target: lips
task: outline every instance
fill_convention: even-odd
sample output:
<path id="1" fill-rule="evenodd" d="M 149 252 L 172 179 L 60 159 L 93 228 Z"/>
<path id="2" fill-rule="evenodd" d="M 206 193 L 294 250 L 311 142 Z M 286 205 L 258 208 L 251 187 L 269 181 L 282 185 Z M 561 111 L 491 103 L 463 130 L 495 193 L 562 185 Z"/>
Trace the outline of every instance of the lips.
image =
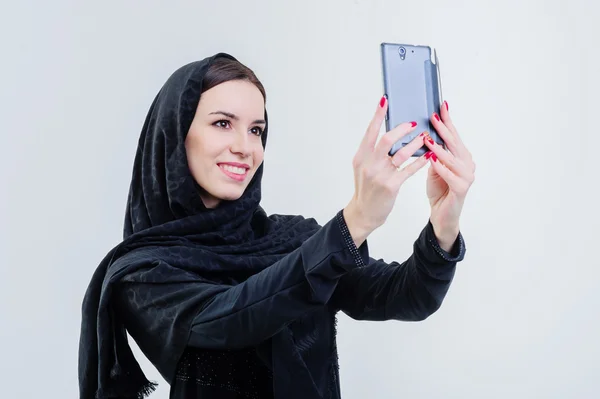
<path id="1" fill-rule="evenodd" d="M 234 180 L 239 181 L 243 181 L 246 177 L 250 168 L 249 165 L 237 163 L 220 163 L 218 165 L 222 172 L 229 177 Z"/>

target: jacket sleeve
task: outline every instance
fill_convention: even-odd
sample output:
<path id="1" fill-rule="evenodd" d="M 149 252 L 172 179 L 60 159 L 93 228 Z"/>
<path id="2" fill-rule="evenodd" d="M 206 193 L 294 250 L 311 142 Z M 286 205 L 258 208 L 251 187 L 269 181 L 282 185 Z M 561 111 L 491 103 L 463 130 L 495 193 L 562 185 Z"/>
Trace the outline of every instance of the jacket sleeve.
<path id="1" fill-rule="evenodd" d="M 431 222 L 428 222 L 413 246 L 413 254 L 403 263 L 394 262 L 388 263 L 370 258 L 366 266 L 351 271 L 341 278 L 329 303 L 334 309 L 342 311 L 353 319 L 378 321 L 385 320 L 422 321 L 439 309 L 454 277 L 456 264 L 464 258 L 466 249 L 462 234 L 459 234 L 452 250 L 448 253 L 440 247 L 435 236 Z"/>
<path id="2" fill-rule="evenodd" d="M 118 307 L 128 329 L 141 346 L 150 352 L 156 350 L 152 335 L 160 335 L 161 340 L 174 347 L 186 345 L 210 349 L 237 349 L 257 345 L 276 334 L 288 324 L 312 311 L 323 308 L 329 301 L 341 277 L 369 261 L 366 244 L 359 249 L 352 247 L 345 241 L 349 236 L 341 211 L 297 249 L 265 269 L 237 285 L 218 284 L 198 278 L 194 273 L 184 271 L 158 260 L 150 267 L 122 278 L 117 297 Z"/>
<path id="3" fill-rule="evenodd" d="M 368 261 L 368 252 L 365 244 L 360 250 L 347 244 L 346 228 L 341 210 L 337 215 L 297 249 L 261 272 L 252 276 L 240 284 L 223 288 L 206 302 L 193 320 L 188 345 L 205 348 L 220 349 L 254 346 L 274 335 L 288 324 L 310 312 L 323 307 L 328 303 L 340 279 L 344 275 Z"/>

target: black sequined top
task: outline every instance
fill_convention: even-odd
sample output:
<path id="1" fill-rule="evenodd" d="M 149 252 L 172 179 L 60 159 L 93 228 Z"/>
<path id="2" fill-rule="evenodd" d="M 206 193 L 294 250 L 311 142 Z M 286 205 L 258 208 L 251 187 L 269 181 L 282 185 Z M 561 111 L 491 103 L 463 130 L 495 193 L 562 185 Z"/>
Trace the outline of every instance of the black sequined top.
<path id="1" fill-rule="evenodd" d="M 258 357 L 254 349 L 250 349 L 235 351 L 226 351 L 199 349 L 188 347 L 179 364 L 175 378 L 171 386 L 171 399 L 194 399 L 198 398 L 207 399 L 217 398 L 222 399 L 273 399 L 272 378 L 272 373 Z"/>

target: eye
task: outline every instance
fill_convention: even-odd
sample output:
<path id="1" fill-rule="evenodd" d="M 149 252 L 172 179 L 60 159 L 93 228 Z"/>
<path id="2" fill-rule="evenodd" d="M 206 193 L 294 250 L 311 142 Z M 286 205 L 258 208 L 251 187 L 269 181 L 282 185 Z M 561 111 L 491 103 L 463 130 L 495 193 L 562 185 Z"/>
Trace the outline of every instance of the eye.
<path id="1" fill-rule="evenodd" d="M 219 120 L 212 124 L 215 126 L 221 128 L 226 129 L 230 127 L 230 122 L 227 120 Z"/>
<path id="2" fill-rule="evenodd" d="M 261 136 L 263 134 L 264 130 L 263 128 L 259 127 L 255 127 L 250 130 L 254 135 Z"/>

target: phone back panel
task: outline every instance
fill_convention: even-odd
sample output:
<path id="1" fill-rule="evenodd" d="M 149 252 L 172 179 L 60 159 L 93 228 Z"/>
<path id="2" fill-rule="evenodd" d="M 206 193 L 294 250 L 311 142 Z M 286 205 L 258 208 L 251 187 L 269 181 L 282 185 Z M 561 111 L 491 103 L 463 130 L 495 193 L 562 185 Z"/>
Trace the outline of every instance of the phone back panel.
<path id="1" fill-rule="evenodd" d="M 405 136 L 392 147 L 390 154 L 393 154 L 408 143 L 426 129 L 437 143 L 444 145 L 430 122 L 431 115 L 435 112 L 439 114 L 442 101 L 439 71 L 439 64 L 434 50 L 428 46 L 402 44 L 382 43 L 381 48 L 384 92 L 388 100 L 388 110 L 386 120 L 386 132 L 402 123 L 414 121 L 418 123 L 417 128 L 409 134 Z M 424 146 L 412 156 L 422 156 L 428 149 Z M 435 62 L 432 62 L 432 51 L 433 57 Z"/>

